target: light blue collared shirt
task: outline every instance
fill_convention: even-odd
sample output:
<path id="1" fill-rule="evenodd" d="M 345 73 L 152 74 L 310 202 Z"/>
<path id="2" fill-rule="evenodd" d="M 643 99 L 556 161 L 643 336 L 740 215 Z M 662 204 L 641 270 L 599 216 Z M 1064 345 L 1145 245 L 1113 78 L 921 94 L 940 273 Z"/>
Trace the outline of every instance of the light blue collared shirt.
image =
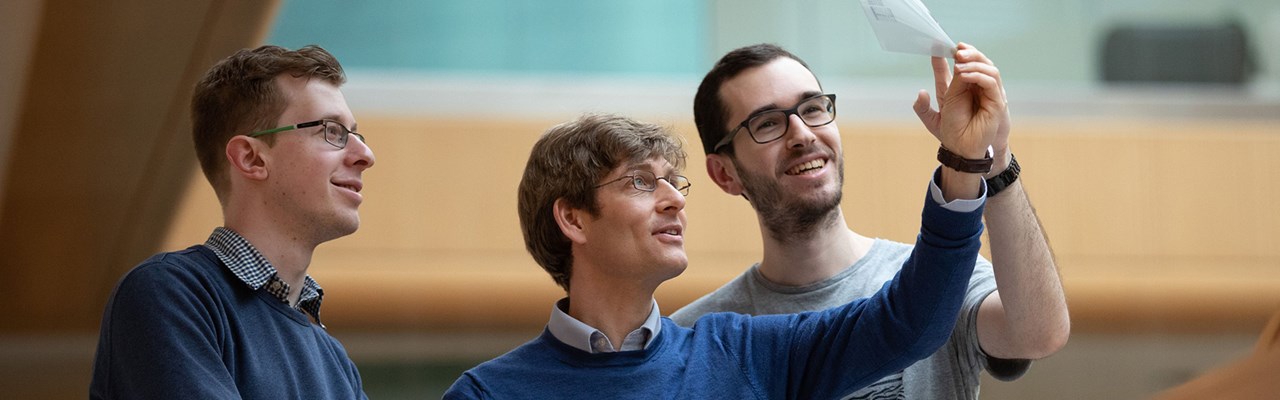
<path id="1" fill-rule="evenodd" d="M 987 191 L 987 184 L 985 180 L 982 180 L 982 189 L 979 195 L 976 199 L 956 199 L 950 202 L 946 202 L 940 188 L 937 184 L 937 179 L 940 173 L 940 166 L 930 181 L 929 190 L 933 200 L 947 210 L 961 213 L 972 212 L 984 204 Z"/>
<path id="2" fill-rule="evenodd" d="M 614 346 L 604 333 L 566 314 L 570 299 L 564 298 L 554 304 L 547 328 L 554 337 L 564 343 L 589 353 L 596 353 L 641 350 L 646 349 L 661 330 L 661 316 L 657 301 L 653 301 L 651 312 L 641 327 L 633 331 L 626 336 L 620 348 Z M 957 199 L 947 203 L 936 180 L 941 169 L 938 169 L 930 181 L 929 189 L 932 199 L 945 209 L 956 212 L 972 212 L 984 204 L 987 191 L 987 183 L 983 180 L 980 195 L 975 199 Z"/>
<path id="3" fill-rule="evenodd" d="M 554 305 L 547 327 L 553 336 L 561 342 L 589 353 L 597 353 L 642 350 L 648 347 L 661 331 L 661 318 L 659 308 L 655 299 L 652 304 L 651 312 L 640 328 L 633 331 L 626 336 L 620 347 L 615 347 L 603 332 L 586 324 L 567 314 L 566 310 L 569 304 L 569 298 L 563 298 Z"/>

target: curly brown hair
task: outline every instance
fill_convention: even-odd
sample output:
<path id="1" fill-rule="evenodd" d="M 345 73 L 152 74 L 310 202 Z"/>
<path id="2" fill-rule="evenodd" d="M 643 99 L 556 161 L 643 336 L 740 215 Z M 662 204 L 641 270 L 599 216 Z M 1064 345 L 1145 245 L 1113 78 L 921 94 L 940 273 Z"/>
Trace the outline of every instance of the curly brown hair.
<path id="1" fill-rule="evenodd" d="M 555 282 L 568 291 L 573 259 L 570 240 L 561 231 L 553 215 L 554 202 L 563 198 L 570 207 L 586 210 L 594 216 L 599 212 L 594 186 L 618 166 L 633 161 L 660 157 L 671 163 L 677 171 L 683 168 L 686 156 L 681 139 L 665 127 L 607 114 L 589 114 L 572 121 L 560 124 L 548 129 L 533 147 L 518 189 L 518 212 L 526 248 L 538 264 L 549 273 Z"/>

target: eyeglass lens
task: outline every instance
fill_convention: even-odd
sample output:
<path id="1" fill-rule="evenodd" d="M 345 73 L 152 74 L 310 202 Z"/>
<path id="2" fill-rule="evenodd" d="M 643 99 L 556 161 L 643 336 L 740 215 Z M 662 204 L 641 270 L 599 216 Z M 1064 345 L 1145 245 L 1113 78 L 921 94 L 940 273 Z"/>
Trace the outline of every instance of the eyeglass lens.
<path id="1" fill-rule="evenodd" d="M 687 195 L 691 185 L 685 176 L 673 175 L 659 178 L 653 173 L 646 171 L 632 171 L 631 183 L 636 189 L 644 191 L 651 192 L 657 190 L 658 179 L 665 179 L 683 195 Z"/>
<path id="2" fill-rule="evenodd" d="M 325 120 L 323 124 L 324 133 L 326 142 L 327 142 L 341 149 L 345 147 L 350 136 L 354 135 L 362 141 L 360 142 L 364 142 L 363 136 L 358 133 L 351 131 L 339 123 Z"/>
<path id="3" fill-rule="evenodd" d="M 763 143 L 775 140 L 784 135 L 789 126 L 789 115 L 794 113 L 799 116 L 806 125 L 813 127 L 824 125 L 833 121 L 835 114 L 834 102 L 828 95 L 821 95 L 808 99 L 789 110 L 771 110 L 756 115 L 750 118 L 747 123 L 747 130 L 756 142 Z"/>

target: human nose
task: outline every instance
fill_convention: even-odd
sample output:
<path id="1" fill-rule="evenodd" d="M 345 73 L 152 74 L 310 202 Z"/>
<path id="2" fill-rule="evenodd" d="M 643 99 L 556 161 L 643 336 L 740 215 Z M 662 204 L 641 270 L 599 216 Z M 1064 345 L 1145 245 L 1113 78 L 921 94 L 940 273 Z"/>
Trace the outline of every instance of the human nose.
<path id="1" fill-rule="evenodd" d="M 363 169 L 367 169 L 372 167 L 376 160 L 375 156 L 372 150 L 363 140 L 356 138 L 352 135 L 349 139 L 345 148 L 347 155 L 347 164 Z"/>
<path id="2" fill-rule="evenodd" d="M 659 212 L 677 212 L 683 209 L 685 206 L 686 199 L 684 195 L 680 193 L 673 183 L 665 179 L 660 179 L 654 193 L 658 196 L 657 208 Z"/>
<path id="3" fill-rule="evenodd" d="M 788 123 L 787 132 L 784 133 L 786 142 L 788 147 L 797 148 L 802 148 L 808 146 L 816 140 L 816 136 L 812 130 L 798 114 L 793 113 L 788 116 Z"/>

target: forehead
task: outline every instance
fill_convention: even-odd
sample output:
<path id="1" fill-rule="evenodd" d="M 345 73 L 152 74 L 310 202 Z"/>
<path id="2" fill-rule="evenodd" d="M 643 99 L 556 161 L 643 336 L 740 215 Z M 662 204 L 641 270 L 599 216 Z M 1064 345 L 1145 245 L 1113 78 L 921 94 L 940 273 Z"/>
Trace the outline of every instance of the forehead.
<path id="1" fill-rule="evenodd" d="M 786 57 L 780 57 L 766 64 L 745 70 L 737 76 L 725 81 L 720 90 L 720 96 L 728 111 L 726 124 L 735 125 L 754 111 L 764 108 L 782 108 L 791 107 L 808 93 L 820 92 L 821 88 L 815 76 L 806 68 L 796 60 Z"/>
<path id="2" fill-rule="evenodd" d="M 625 175 L 633 171 L 638 170 L 651 172 L 657 175 L 666 175 L 680 172 L 671 164 L 665 159 L 659 156 L 655 156 L 642 160 L 628 160 L 620 164 L 608 173 L 608 177 L 617 177 Z"/>
<path id="3" fill-rule="evenodd" d="M 286 103 L 286 107 L 280 116 L 281 124 L 290 124 L 304 122 L 319 119 L 332 119 L 349 126 L 354 125 L 354 119 L 342 93 L 338 87 L 322 79 L 317 78 L 293 77 L 287 74 L 276 77 L 276 82 Z"/>

